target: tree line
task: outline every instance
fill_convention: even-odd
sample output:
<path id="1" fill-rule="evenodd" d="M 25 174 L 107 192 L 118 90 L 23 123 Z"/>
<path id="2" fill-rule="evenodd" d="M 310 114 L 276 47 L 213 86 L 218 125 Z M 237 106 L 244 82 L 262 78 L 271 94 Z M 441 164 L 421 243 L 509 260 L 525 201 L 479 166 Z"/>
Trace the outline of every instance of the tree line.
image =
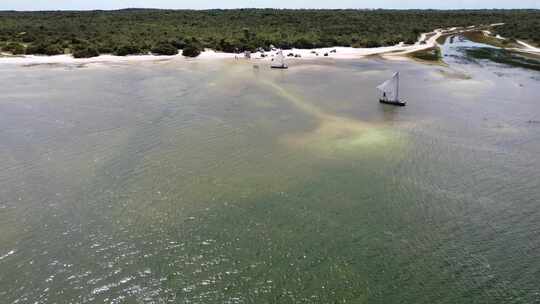
<path id="1" fill-rule="evenodd" d="M 337 46 L 372 47 L 392 45 L 402 42 L 413 44 L 421 33 L 443 28 L 498 23 L 502 22 L 507 24 L 494 29 L 504 37 L 526 40 L 534 44 L 540 44 L 540 10 L 453 10 L 449 11 L 431 10 L 289 10 L 267 9 L 205 10 L 204 11 L 188 10 L 127 9 L 115 11 L 68 11 L 26 12 L 0 11 L 0 49 L 15 54 L 35 54 L 52 55 L 70 53 L 77 57 L 91 57 L 106 53 L 120 56 L 152 53 L 172 56 L 182 49 L 185 56 L 196 56 L 205 48 L 228 52 L 254 51 L 261 48 L 268 50 L 272 45 L 279 48 L 313 48 Z"/>

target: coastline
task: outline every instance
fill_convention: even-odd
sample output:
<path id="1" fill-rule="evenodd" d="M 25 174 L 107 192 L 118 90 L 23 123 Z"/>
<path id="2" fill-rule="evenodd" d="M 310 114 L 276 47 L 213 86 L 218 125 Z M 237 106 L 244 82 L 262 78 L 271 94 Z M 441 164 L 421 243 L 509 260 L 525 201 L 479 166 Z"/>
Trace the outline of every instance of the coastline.
<path id="1" fill-rule="evenodd" d="M 392 46 L 369 48 L 335 47 L 312 49 L 298 49 L 282 50 L 285 56 L 294 60 L 333 59 L 358 59 L 370 56 L 376 56 L 388 60 L 412 60 L 409 55 L 416 52 L 430 49 L 440 46 L 437 41 L 440 37 L 450 35 L 473 31 L 481 31 L 486 35 L 492 34 L 484 28 L 503 25 L 499 23 L 486 26 L 472 26 L 465 28 L 459 28 L 437 29 L 432 32 L 421 34 L 418 41 L 412 45 L 406 45 L 402 43 Z M 183 56 L 180 51 L 179 55 L 168 56 L 147 54 L 141 55 L 118 56 L 107 54 L 89 58 L 75 58 L 70 54 L 50 56 L 30 55 L 16 55 L 0 54 L 0 64 L 11 64 L 27 66 L 32 65 L 61 64 L 108 64 L 141 62 L 180 61 L 238 59 L 245 60 L 243 54 L 227 53 L 206 49 L 198 57 L 192 58 Z M 251 54 L 251 60 L 269 62 L 276 55 L 277 51 L 264 52 L 266 53 L 256 52 Z M 508 48 L 517 51 L 536 54 L 540 54 L 540 49 L 521 41 L 517 42 L 524 48 Z M 301 56 L 297 57 L 288 56 L 289 54 Z"/>
<path id="2" fill-rule="evenodd" d="M 69 54 L 51 56 L 29 55 L 16 56 L 4 55 L 4 57 L 0 57 L 0 64 L 30 65 L 53 64 L 94 64 L 146 62 L 151 62 L 175 60 L 175 61 L 214 60 L 233 59 L 245 60 L 243 54 L 225 53 L 207 49 L 198 56 L 194 58 L 186 57 L 180 54 L 171 56 L 155 55 L 148 54 L 142 55 L 138 55 L 118 56 L 107 54 L 89 58 L 75 58 Z M 397 57 L 401 56 L 405 58 L 406 54 L 430 48 L 436 46 L 430 41 L 425 44 L 405 45 L 401 44 L 393 46 L 370 48 L 336 47 L 312 49 L 297 49 L 283 50 L 284 55 L 288 58 L 296 60 L 333 59 L 357 59 L 369 56 L 378 55 Z M 276 51 L 271 51 L 263 53 L 257 52 L 251 54 L 251 61 L 270 62 L 272 58 L 276 55 Z M 300 55 L 302 57 L 289 57 L 288 54 Z"/>
<path id="3" fill-rule="evenodd" d="M 124 56 L 104 55 L 88 58 L 75 58 L 69 54 L 50 56 L 29 55 L 0 57 L 0 64 L 30 65 L 53 64 L 94 64 L 144 62 L 148 62 L 170 60 L 207 60 L 243 58 L 243 54 L 227 53 L 219 52 L 207 49 L 201 53 L 198 57 L 193 58 L 185 57 L 181 54 L 170 56 L 148 55 L 134 55 Z M 437 29 L 433 32 L 421 34 L 419 40 L 413 45 L 406 45 L 402 43 L 392 46 L 369 48 L 337 47 L 310 49 L 298 49 L 282 50 L 285 56 L 291 53 L 302 57 L 292 57 L 296 60 L 310 60 L 323 58 L 338 59 L 356 59 L 376 55 L 392 56 L 392 58 L 401 57 L 405 60 L 407 54 L 436 46 L 436 39 L 448 30 Z M 251 59 L 259 61 L 270 61 L 275 56 L 276 51 L 264 52 L 266 53 L 256 52 L 251 54 Z"/>

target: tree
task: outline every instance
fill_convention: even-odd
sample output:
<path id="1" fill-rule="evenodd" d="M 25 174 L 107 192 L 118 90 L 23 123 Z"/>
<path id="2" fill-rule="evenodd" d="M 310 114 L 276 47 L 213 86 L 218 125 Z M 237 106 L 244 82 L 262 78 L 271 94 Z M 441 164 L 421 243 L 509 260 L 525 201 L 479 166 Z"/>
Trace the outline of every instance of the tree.
<path id="1" fill-rule="evenodd" d="M 3 50 L 11 53 L 14 55 L 21 55 L 26 53 L 26 49 L 22 44 L 14 42 L 10 42 L 12 43 L 8 43 L 3 49 Z"/>
<path id="2" fill-rule="evenodd" d="M 165 40 L 181 50 L 187 45 L 195 43 L 199 49 L 210 48 L 227 51 L 252 50 L 261 47 L 266 48 L 271 44 L 282 48 L 289 47 L 311 48 L 323 46 L 346 45 L 360 46 L 393 44 L 402 41 L 414 43 L 420 34 L 437 28 L 464 27 L 476 24 L 487 24 L 505 22 L 505 26 L 492 27 L 493 32 L 507 38 L 525 40 L 532 44 L 540 42 L 540 10 L 486 10 L 470 11 L 458 10 L 444 11 L 400 10 L 285 10 L 259 9 L 194 11 L 178 10 L 143 10 L 76 12 L 0 12 L 0 42 L 20 42 L 29 45 L 33 54 L 32 45 L 41 43 L 47 46 L 57 43 L 63 49 L 74 49 L 78 45 L 91 45 L 102 53 L 115 53 L 125 55 L 147 53 Z"/>
<path id="3" fill-rule="evenodd" d="M 170 45 L 171 44 L 178 49 L 183 49 L 186 45 L 186 41 L 181 37 L 178 38 L 169 40 Z"/>
<path id="4" fill-rule="evenodd" d="M 36 41 L 35 36 L 27 34 L 26 34 L 21 38 L 22 42 L 26 43 L 30 43 Z"/>
<path id="5" fill-rule="evenodd" d="M 229 39 L 222 38 L 218 44 L 218 46 L 219 50 L 225 52 L 229 53 L 233 53 L 237 51 L 238 48 L 236 46 L 237 44 L 233 41 L 227 40 Z"/>
<path id="6" fill-rule="evenodd" d="M 250 40 L 251 36 L 251 34 L 249 28 L 243 28 L 242 30 L 243 34 L 243 38 L 247 41 Z"/>
<path id="7" fill-rule="evenodd" d="M 142 53 L 142 51 L 140 47 L 133 44 L 126 44 L 117 48 L 114 54 L 118 56 L 136 55 Z"/>
<path id="8" fill-rule="evenodd" d="M 178 54 L 178 50 L 175 46 L 168 42 L 161 42 L 156 45 L 156 46 L 151 49 L 152 53 L 158 55 L 174 55 Z"/>
<path id="9" fill-rule="evenodd" d="M 41 43 L 33 44 L 27 47 L 26 52 L 26 54 L 48 55 L 50 56 L 52 55 L 56 55 L 63 54 L 64 50 L 60 45 L 52 43 L 42 42 Z"/>
<path id="10" fill-rule="evenodd" d="M 114 44 L 110 42 L 106 42 L 98 44 L 97 49 L 97 51 L 101 54 L 109 54 L 114 53 L 115 49 Z"/>
<path id="11" fill-rule="evenodd" d="M 295 48 L 306 49 L 310 49 L 314 47 L 314 46 L 313 42 L 309 41 L 307 38 L 303 37 L 294 42 L 293 45 Z"/>
<path id="12" fill-rule="evenodd" d="M 99 51 L 94 47 L 90 46 L 77 46 L 72 50 L 73 57 L 78 58 L 88 58 L 95 57 L 100 55 Z"/>
<path id="13" fill-rule="evenodd" d="M 202 50 L 201 49 L 198 45 L 194 44 L 189 44 L 185 46 L 183 50 L 182 55 L 188 57 L 195 57 L 199 56 Z"/>
<path id="14" fill-rule="evenodd" d="M 52 44 L 52 45 L 47 46 L 45 50 L 45 55 L 57 55 L 64 54 L 64 50 L 60 45 L 56 44 Z"/>
<path id="15" fill-rule="evenodd" d="M 45 54 L 45 45 L 41 43 L 37 44 L 32 44 L 27 47 L 26 52 L 28 54 Z"/>

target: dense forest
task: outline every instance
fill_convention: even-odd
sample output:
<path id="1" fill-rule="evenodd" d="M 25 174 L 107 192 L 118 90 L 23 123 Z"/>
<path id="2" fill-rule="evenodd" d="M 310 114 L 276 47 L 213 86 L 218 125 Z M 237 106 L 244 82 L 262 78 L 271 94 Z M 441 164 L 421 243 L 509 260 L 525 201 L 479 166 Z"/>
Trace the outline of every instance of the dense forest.
<path id="1" fill-rule="evenodd" d="M 420 34 L 438 28 L 498 23 L 502 22 L 507 24 L 496 28 L 496 32 L 506 37 L 526 40 L 534 44 L 540 45 L 540 10 L 455 10 L 451 11 L 421 10 L 287 10 L 265 9 L 211 10 L 200 11 L 184 10 L 127 9 L 115 11 L 83 11 L 20 12 L 6 11 L 0 12 L 0 46 L 4 52 L 16 54 L 39 54 L 50 55 L 71 53 L 76 57 L 90 57 L 105 53 L 124 55 L 149 53 L 160 54 L 177 54 L 179 49 L 184 49 L 184 55 L 197 56 L 204 47 L 227 52 L 237 52 L 261 48 L 268 49 L 270 45 L 285 49 L 290 48 L 311 48 L 335 46 L 371 47 L 391 45 L 401 42 L 414 43 Z"/>

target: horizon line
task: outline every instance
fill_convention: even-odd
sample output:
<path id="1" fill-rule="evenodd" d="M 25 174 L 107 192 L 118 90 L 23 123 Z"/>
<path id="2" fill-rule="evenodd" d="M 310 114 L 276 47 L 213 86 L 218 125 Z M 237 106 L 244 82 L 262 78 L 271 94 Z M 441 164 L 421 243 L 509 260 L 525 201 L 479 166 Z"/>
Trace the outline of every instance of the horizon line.
<path id="1" fill-rule="evenodd" d="M 36 10 L 20 10 L 0 9 L 0 12 L 77 12 L 107 11 L 138 10 L 151 10 L 174 11 L 202 11 L 221 10 L 225 11 L 240 10 L 289 10 L 293 11 L 310 10 L 330 11 L 337 10 L 347 10 L 370 11 L 382 10 L 395 11 L 490 11 L 497 10 L 501 11 L 524 10 L 540 10 L 540 8 L 460 8 L 443 8 L 445 9 L 437 8 L 286 8 L 264 7 L 249 7 L 227 8 L 170 8 L 148 7 L 124 7 L 126 8 L 102 9 L 97 8 L 93 9 L 58 9 Z"/>

